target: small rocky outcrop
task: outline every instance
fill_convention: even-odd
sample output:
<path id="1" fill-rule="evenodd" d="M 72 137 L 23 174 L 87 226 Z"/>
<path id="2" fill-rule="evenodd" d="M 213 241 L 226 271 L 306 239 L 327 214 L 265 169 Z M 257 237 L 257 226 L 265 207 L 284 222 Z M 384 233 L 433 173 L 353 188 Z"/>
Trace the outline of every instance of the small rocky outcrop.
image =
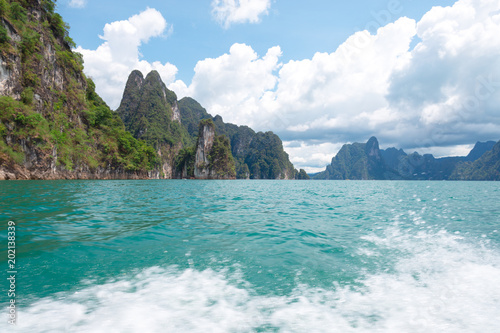
<path id="1" fill-rule="evenodd" d="M 231 150 L 229 139 L 222 135 L 217 137 L 215 130 L 215 126 L 212 120 L 208 119 L 200 122 L 199 129 L 199 134 L 196 149 L 194 164 L 194 178 L 199 179 L 236 179 L 235 165 Z"/>
<path id="2" fill-rule="evenodd" d="M 212 121 L 206 121 L 201 123 L 200 122 L 200 127 L 198 141 L 196 147 L 195 161 L 194 172 L 194 177 L 198 179 L 208 179 L 213 177 L 213 173 L 209 168 L 210 161 L 209 160 L 209 156 L 212 149 L 214 143 L 215 133 L 215 127 Z"/>

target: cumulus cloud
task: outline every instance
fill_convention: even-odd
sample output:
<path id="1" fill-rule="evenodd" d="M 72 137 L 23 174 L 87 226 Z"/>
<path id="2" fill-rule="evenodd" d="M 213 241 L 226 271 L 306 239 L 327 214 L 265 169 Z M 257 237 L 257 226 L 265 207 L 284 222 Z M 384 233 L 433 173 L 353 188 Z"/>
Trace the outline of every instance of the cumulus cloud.
<path id="1" fill-rule="evenodd" d="M 331 53 L 317 53 L 310 59 L 281 62 L 282 50 L 278 45 L 259 55 L 250 45 L 236 43 L 223 55 L 198 61 L 192 82 L 175 81 L 177 69 L 173 64 L 151 63 L 140 59 L 139 47 L 151 38 L 165 34 L 169 26 L 158 10 L 149 9 L 124 21 L 107 24 L 102 35 L 103 43 L 95 50 L 78 49 L 84 56 L 87 74 L 96 81 L 99 92 L 113 108 L 118 106 L 128 74 L 135 68 L 143 71 L 158 70 L 166 84 L 180 96 L 192 96 L 214 115 L 219 114 L 227 121 L 261 130 L 271 130 L 280 135 L 295 167 L 323 168 L 346 142 L 365 141 L 372 135 L 377 136 L 382 147 L 396 146 L 412 151 L 420 147 L 443 156 L 445 151 L 464 152 L 476 140 L 498 140 L 500 131 L 500 38 L 500 0 L 459 0 L 451 7 L 434 7 L 418 21 L 404 17 L 375 29 L 356 32 Z M 217 0 L 212 2 L 214 16 L 226 27 L 233 23 L 258 21 L 270 8 L 270 1 Z"/>
<path id="2" fill-rule="evenodd" d="M 105 25 L 101 38 L 104 42 L 95 50 L 90 50 L 79 47 L 75 50 L 83 55 L 85 63 L 85 73 L 95 81 L 98 93 L 108 102 L 111 108 L 118 108 L 128 76 L 132 70 L 137 69 L 145 73 L 155 70 L 159 72 L 162 78 L 167 84 L 174 81 L 178 69 L 170 63 L 150 62 L 140 59 L 139 49 L 142 44 L 148 42 L 150 38 L 162 36 L 169 26 L 160 12 L 154 9 L 148 9 L 123 21 L 117 21 Z"/>
<path id="3" fill-rule="evenodd" d="M 284 148 L 290 156 L 290 160 L 296 168 L 304 168 L 307 172 L 312 173 L 324 171 L 325 167 L 324 166 L 332 162 L 332 153 L 340 150 L 342 146 L 342 143 L 333 143 L 327 142 L 315 144 L 311 144 L 303 141 L 284 141 L 283 144 Z"/>
<path id="4" fill-rule="evenodd" d="M 403 125 L 414 134 L 407 138 L 415 145 L 440 145 L 464 143 L 474 137 L 481 139 L 495 138 L 500 132 L 500 97 L 498 93 L 500 86 L 500 41 L 497 37 L 500 26 L 500 1 L 463 0 L 450 7 L 435 7 L 425 15 L 417 25 L 417 33 L 421 41 L 411 52 L 412 60 L 402 69 L 394 72 L 391 78 L 391 86 L 387 99 L 391 108 L 408 112 L 408 121 Z M 419 135 L 419 132 L 427 132 L 426 136 Z"/>
<path id="5" fill-rule="evenodd" d="M 76 8 L 84 8 L 86 6 L 87 2 L 87 0 L 70 0 L 68 4 L 69 7 Z"/>
<path id="6" fill-rule="evenodd" d="M 500 1 L 470 0 L 459 0 L 453 6 L 432 8 L 419 22 L 404 17 L 381 27 L 376 32 L 360 31 L 351 36 L 332 53 L 316 53 L 311 59 L 280 63 L 281 49 L 277 46 L 272 48 L 263 56 L 258 56 L 250 46 L 236 43 L 228 53 L 218 58 L 201 60 L 196 67 L 193 82 L 189 86 L 179 81 L 170 86 L 199 100 L 211 113 L 222 115 L 226 121 L 250 125 L 259 130 L 274 130 L 288 143 L 293 142 L 287 149 L 297 166 L 319 167 L 337 153 L 341 143 L 366 140 L 373 135 L 377 136 L 382 146 L 397 146 L 410 150 L 421 147 L 441 152 L 440 147 L 458 146 L 455 151 L 464 151 L 463 147 L 478 140 L 499 139 L 500 127 L 500 38 Z M 412 48 L 414 40 L 419 42 Z"/>
<path id="7" fill-rule="evenodd" d="M 180 96 L 194 96 L 200 103 L 214 114 L 218 114 L 236 123 L 253 125 L 250 119 L 264 111 L 261 107 L 268 102 L 268 93 L 275 88 L 278 78 L 273 74 L 281 65 L 278 60 L 282 53 L 279 47 L 270 48 L 265 56 L 261 57 L 249 46 L 244 44 L 234 44 L 230 49 L 229 53 L 213 59 L 209 58 L 198 62 L 195 68 L 195 73 L 191 85 L 187 88 L 181 81 L 168 86 Z"/>
<path id="8" fill-rule="evenodd" d="M 212 0 L 212 15 L 216 21 L 226 28 L 235 23 L 259 23 L 262 15 L 267 15 L 271 5 L 271 0 Z"/>

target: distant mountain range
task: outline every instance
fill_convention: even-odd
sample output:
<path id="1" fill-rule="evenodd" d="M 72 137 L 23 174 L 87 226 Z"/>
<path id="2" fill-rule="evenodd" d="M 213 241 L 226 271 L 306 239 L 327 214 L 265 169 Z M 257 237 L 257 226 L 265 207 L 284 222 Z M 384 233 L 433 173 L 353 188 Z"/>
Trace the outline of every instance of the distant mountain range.
<path id="1" fill-rule="evenodd" d="M 366 143 L 345 144 L 324 171 L 313 176 L 317 180 L 344 180 L 348 179 L 355 180 L 500 180 L 500 141 L 477 142 L 475 146 L 466 157 L 454 157 L 436 158 L 430 154 L 421 155 L 416 152 L 409 155 L 402 149 L 391 148 L 381 151 L 377 138 L 373 137 Z"/>

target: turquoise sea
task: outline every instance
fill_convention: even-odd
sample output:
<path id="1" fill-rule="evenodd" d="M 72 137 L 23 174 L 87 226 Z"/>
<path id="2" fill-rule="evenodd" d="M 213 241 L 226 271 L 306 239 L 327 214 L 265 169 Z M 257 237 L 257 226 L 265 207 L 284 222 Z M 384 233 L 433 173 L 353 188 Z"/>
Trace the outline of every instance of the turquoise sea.
<path id="1" fill-rule="evenodd" d="M 500 182 L 264 181 L 170 181 L 36 181 L 0 182 L 1 286 L 0 332 L 426 332 L 500 332 Z M 7 221 L 16 222 L 16 286 L 17 326 L 8 326 Z"/>

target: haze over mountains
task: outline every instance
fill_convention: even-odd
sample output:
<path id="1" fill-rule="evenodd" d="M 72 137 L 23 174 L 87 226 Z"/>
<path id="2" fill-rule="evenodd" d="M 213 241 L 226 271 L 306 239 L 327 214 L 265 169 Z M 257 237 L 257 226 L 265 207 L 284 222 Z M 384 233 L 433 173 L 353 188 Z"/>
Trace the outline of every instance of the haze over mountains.
<path id="1" fill-rule="evenodd" d="M 355 180 L 500 180 L 500 141 L 496 143 L 492 141 L 484 142 L 478 142 L 468 155 L 464 157 L 455 157 L 435 158 L 430 154 L 421 155 L 416 152 L 409 155 L 401 149 L 392 148 L 381 150 L 377 139 L 373 137 L 366 143 L 345 144 L 323 172 L 314 175 L 313 179 L 338 180 L 350 179 Z"/>

